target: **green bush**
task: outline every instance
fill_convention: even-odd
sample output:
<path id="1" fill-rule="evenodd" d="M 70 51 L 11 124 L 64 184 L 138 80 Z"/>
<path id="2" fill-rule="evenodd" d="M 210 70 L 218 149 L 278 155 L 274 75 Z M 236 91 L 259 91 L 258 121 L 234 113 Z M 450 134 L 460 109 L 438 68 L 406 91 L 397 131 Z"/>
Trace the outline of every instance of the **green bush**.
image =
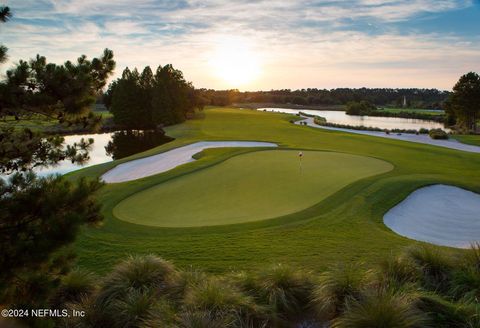
<path id="1" fill-rule="evenodd" d="M 333 321 L 333 328 L 400 328 L 429 327 L 429 322 L 428 315 L 420 310 L 416 305 L 415 299 L 408 295 L 396 294 L 385 291 L 377 291 L 364 295 L 359 299 L 349 299 L 346 304 L 346 308 L 343 314 L 338 318 Z"/>
<path id="2" fill-rule="evenodd" d="M 57 295 L 63 295 L 61 299 L 64 303 L 57 307 L 86 311 L 86 317 L 72 317 L 63 319 L 64 326 L 71 327 L 239 327 L 386 327 L 480 327 L 480 249 L 478 245 L 456 257 L 438 247 L 422 245 L 408 248 L 403 254 L 381 260 L 376 269 L 365 271 L 358 265 L 340 266 L 323 273 L 319 276 L 283 265 L 275 265 L 260 272 L 234 273 L 222 276 L 213 276 L 197 270 L 176 270 L 171 263 L 155 256 L 131 257 L 118 265 L 105 279 L 96 280 L 87 272 L 75 271 L 64 279 Z"/>
<path id="3" fill-rule="evenodd" d="M 376 106 L 373 105 L 367 101 L 362 101 L 358 102 L 352 101 L 353 102 L 348 102 L 346 105 L 346 114 L 351 115 L 370 115 L 368 114 L 377 110 Z"/>
<path id="4" fill-rule="evenodd" d="M 332 318 L 337 316 L 343 312 L 346 302 L 350 299 L 357 299 L 360 295 L 366 281 L 366 275 L 355 266 L 343 266 L 330 271 L 326 272 L 321 275 L 319 279 L 318 284 L 314 289 L 311 301 L 312 305 L 316 308 L 318 316 L 322 318 Z"/>
<path id="5" fill-rule="evenodd" d="M 443 328 L 458 327 L 463 327 L 467 328 L 480 327 L 480 309 L 478 303 L 454 303 L 444 299 L 434 293 L 425 293 L 419 296 L 418 306 L 424 313 L 428 313 L 431 319 L 433 327 Z"/>
<path id="6" fill-rule="evenodd" d="M 420 281 L 424 287 L 430 290 L 437 291 L 447 292 L 448 290 L 452 273 L 455 263 L 453 259 L 442 252 L 437 247 L 431 246 L 415 246 L 409 248 L 406 253 L 407 258 L 414 262 L 421 273 Z"/>
<path id="7" fill-rule="evenodd" d="M 451 288 L 450 292 L 451 296 L 457 299 L 468 302 L 478 302 L 480 299 L 480 245 L 477 243 L 472 245 L 470 249 L 467 250 L 460 262 L 456 267 L 452 274 Z"/>
<path id="8" fill-rule="evenodd" d="M 268 317 L 264 308 L 256 304 L 253 298 L 242 291 L 229 281 L 219 278 L 211 277 L 191 287 L 186 291 L 184 303 L 188 313 L 208 313 L 210 318 L 223 322 L 226 320 L 239 325 L 255 322 L 255 323 L 268 321 Z"/>
<path id="9" fill-rule="evenodd" d="M 318 116 L 315 116 L 314 119 L 314 123 L 318 125 L 325 125 L 327 122 L 326 118 Z"/>
<path id="10" fill-rule="evenodd" d="M 448 139 L 448 135 L 444 130 L 440 129 L 431 129 L 429 132 L 429 136 L 433 139 Z"/>
<path id="11" fill-rule="evenodd" d="M 269 322 L 290 322 L 298 320 L 300 318 L 308 316 L 310 312 L 309 303 L 313 286 L 312 277 L 308 274 L 284 265 L 275 265 L 255 274 L 250 274 L 244 273 L 237 275 L 233 278 L 243 291 L 252 296 L 258 304 L 266 308 L 268 312 L 264 313 L 269 317 Z"/>
<path id="12" fill-rule="evenodd" d="M 373 280 L 377 282 L 382 287 L 394 290 L 402 289 L 403 286 L 407 284 L 412 284 L 418 281 L 421 276 L 419 269 L 411 259 L 404 256 L 391 256 L 380 261 L 378 269 L 374 272 L 374 276 Z"/>
<path id="13" fill-rule="evenodd" d="M 103 287 L 100 291 L 100 297 L 104 302 L 108 302 L 112 299 L 122 298 L 135 290 L 143 292 L 156 292 L 165 290 L 172 284 L 176 274 L 174 267 L 171 263 L 153 255 L 141 256 L 130 257 L 115 267 L 111 274 L 106 277 L 103 283 Z"/>
<path id="14" fill-rule="evenodd" d="M 71 302 L 78 302 L 82 298 L 86 297 L 93 293 L 96 289 L 97 281 L 98 278 L 90 272 L 80 269 L 75 269 L 68 274 L 62 278 L 60 285 L 54 297 L 54 303 L 59 304 Z"/>

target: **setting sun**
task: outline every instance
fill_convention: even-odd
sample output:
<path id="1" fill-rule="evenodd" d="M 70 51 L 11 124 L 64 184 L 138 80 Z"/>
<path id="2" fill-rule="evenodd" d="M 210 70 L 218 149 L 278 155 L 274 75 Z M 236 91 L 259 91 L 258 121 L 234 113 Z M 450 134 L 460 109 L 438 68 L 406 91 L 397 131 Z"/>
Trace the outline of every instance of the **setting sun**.
<path id="1" fill-rule="evenodd" d="M 236 87 L 247 84 L 257 78 L 260 73 L 260 66 L 258 57 L 246 41 L 240 38 L 225 38 L 220 40 L 210 62 L 211 65 L 217 77 L 228 83 L 229 87 Z"/>

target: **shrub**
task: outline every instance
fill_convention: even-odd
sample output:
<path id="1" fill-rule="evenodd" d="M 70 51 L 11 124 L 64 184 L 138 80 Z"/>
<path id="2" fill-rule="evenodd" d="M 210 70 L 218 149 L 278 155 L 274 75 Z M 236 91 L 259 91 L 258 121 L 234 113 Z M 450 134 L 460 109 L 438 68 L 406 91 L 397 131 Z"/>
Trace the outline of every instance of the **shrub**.
<path id="1" fill-rule="evenodd" d="M 127 294 L 124 298 L 116 300 L 110 305 L 112 308 L 111 310 L 116 326 L 131 327 L 138 327 L 152 316 L 156 302 L 150 293 L 139 290 L 133 290 Z"/>
<path id="2" fill-rule="evenodd" d="M 295 322 L 301 318 L 305 318 L 311 315 L 311 311 L 309 301 L 311 297 L 311 292 L 313 288 L 313 283 L 309 274 L 284 265 L 275 265 L 256 274 L 250 274 L 242 273 L 233 277 L 237 285 L 266 309 L 265 315 L 269 317 L 269 322 L 277 325 L 281 322 Z"/>
<path id="3" fill-rule="evenodd" d="M 209 313 L 209 317 L 215 320 L 223 321 L 227 319 L 233 321 L 238 325 L 266 320 L 264 309 L 256 304 L 251 296 L 245 294 L 238 288 L 227 281 L 217 278 L 208 278 L 199 284 L 189 287 L 186 293 L 184 301 L 186 312 L 195 313 Z"/>
<path id="4" fill-rule="evenodd" d="M 343 312 L 347 299 L 357 299 L 360 295 L 366 281 L 364 273 L 357 269 L 359 267 L 349 266 L 344 266 L 325 273 L 321 275 L 317 286 L 314 288 L 311 303 L 316 309 L 318 316 L 322 318 L 331 318 L 336 316 Z"/>
<path id="5" fill-rule="evenodd" d="M 417 308 L 413 299 L 407 295 L 390 293 L 385 291 L 380 291 L 364 295 L 359 299 L 348 299 L 344 313 L 337 319 L 333 321 L 332 328 L 387 328 L 404 328 L 427 327 L 429 321 L 428 316 Z"/>
<path id="6" fill-rule="evenodd" d="M 161 291 L 165 290 L 172 281 L 176 273 L 175 269 L 171 263 L 153 255 L 140 256 L 130 257 L 116 266 L 111 274 L 107 276 L 104 282 L 99 296 L 102 301 L 108 302 L 110 299 L 123 297 L 134 290 L 145 292 Z"/>
<path id="7" fill-rule="evenodd" d="M 70 302 L 78 302 L 81 298 L 85 298 L 94 292 L 96 288 L 96 284 L 97 280 L 96 276 L 89 272 L 81 269 L 75 269 L 68 274 L 62 278 L 60 285 L 54 297 L 54 304 L 62 304 Z"/>
<path id="8" fill-rule="evenodd" d="M 449 281 L 454 263 L 451 258 L 442 253 L 437 247 L 431 246 L 415 246 L 408 249 L 406 255 L 417 266 L 421 273 L 421 281 L 424 287 L 431 290 L 446 292 L 448 291 Z"/>
<path id="9" fill-rule="evenodd" d="M 380 261 L 378 269 L 375 273 L 375 280 L 380 286 L 395 290 L 402 288 L 406 284 L 411 284 L 418 281 L 420 277 L 420 273 L 414 262 L 410 259 L 404 256 L 390 256 Z"/>
<path id="10" fill-rule="evenodd" d="M 453 272 L 452 277 L 450 294 L 456 299 L 460 299 L 464 301 L 476 301 L 480 300 L 480 245 L 477 243 L 472 245 L 470 249 L 467 250 L 459 266 L 457 266 Z"/>
<path id="11" fill-rule="evenodd" d="M 471 245 L 470 249 L 465 253 L 464 259 L 465 265 L 469 266 L 480 272 L 480 243 L 476 242 Z"/>
<path id="12" fill-rule="evenodd" d="M 219 328 L 232 327 L 234 319 L 230 314 L 222 316 L 218 316 L 217 314 L 214 314 L 210 311 L 205 311 L 192 310 L 181 313 L 180 317 L 178 321 L 178 327 L 185 328 Z"/>
<path id="13" fill-rule="evenodd" d="M 315 116 L 314 119 L 314 123 L 318 125 L 325 125 L 327 122 L 326 118 L 318 116 Z"/>
<path id="14" fill-rule="evenodd" d="M 63 319 L 65 327 L 97 327 L 101 328 L 114 327 L 115 324 L 113 318 L 114 316 L 111 310 L 107 305 L 97 301 L 97 295 L 92 295 L 88 297 L 82 297 L 79 302 L 67 304 L 66 306 L 69 310 L 84 311 L 85 316 L 70 316 Z"/>
<path id="15" fill-rule="evenodd" d="M 419 297 L 418 307 L 425 313 L 429 313 L 431 318 L 433 327 L 442 327 L 446 328 L 455 327 L 480 327 L 480 308 L 478 303 L 453 303 L 448 301 L 433 293 L 425 293 Z"/>
<path id="16" fill-rule="evenodd" d="M 276 265 L 264 271 L 259 274 L 257 282 L 258 293 L 277 314 L 288 320 L 292 320 L 307 312 L 313 284 L 307 274 L 284 265 Z"/>
<path id="17" fill-rule="evenodd" d="M 367 101 L 362 101 L 358 102 L 353 101 L 346 103 L 346 114 L 351 115 L 368 115 L 372 112 L 376 111 L 377 110 L 376 106 L 373 105 Z"/>
<path id="18" fill-rule="evenodd" d="M 448 135 L 444 130 L 440 129 L 431 129 L 429 132 L 429 136 L 433 139 L 448 139 Z"/>
<path id="19" fill-rule="evenodd" d="M 362 272 L 357 265 L 342 266 L 324 273 L 314 280 L 312 274 L 282 265 L 277 265 L 256 273 L 241 273 L 217 277 L 193 270 L 177 272 L 170 263 L 154 256 L 132 257 L 118 265 L 95 289 L 94 278 L 90 274 L 77 270 L 65 277 L 60 286 L 59 294 L 64 303 L 57 307 L 85 311 L 85 317 L 73 317 L 61 319 L 66 327 L 224 327 L 324 327 L 328 323 L 332 327 L 424 327 L 429 325 L 428 315 L 434 327 L 480 327 L 480 305 L 478 301 L 480 288 L 480 247 L 476 244 L 457 261 L 437 247 L 423 245 L 409 248 L 402 256 L 388 258 L 380 262 L 378 269 Z"/>
<path id="20" fill-rule="evenodd" d="M 201 271 L 193 269 L 188 270 L 179 272 L 174 279 L 172 279 L 168 287 L 165 292 L 169 299 L 178 305 L 182 302 L 189 287 L 198 285 L 208 279 L 208 275 Z"/>
<path id="21" fill-rule="evenodd" d="M 480 272 L 472 267 L 461 267 L 453 272 L 452 277 L 450 292 L 452 296 L 456 299 L 462 299 L 465 301 L 475 301 L 480 300 Z"/>

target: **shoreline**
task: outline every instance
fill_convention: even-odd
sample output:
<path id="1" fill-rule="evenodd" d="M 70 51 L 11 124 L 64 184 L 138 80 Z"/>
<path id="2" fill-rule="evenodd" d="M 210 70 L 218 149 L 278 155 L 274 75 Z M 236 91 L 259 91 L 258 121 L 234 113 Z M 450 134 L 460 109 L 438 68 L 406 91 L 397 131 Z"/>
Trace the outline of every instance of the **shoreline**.
<path id="1" fill-rule="evenodd" d="M 327 130 L 339 131 L 344 132 L 363 135 L 378 137 L 397 140 L 411 142 L 419 143 L 442 147 L 462 151 L 476 153 L 480 153 L 480 147 L 478 146 L 470 145 L 462 143 L 452 138 L 446 140 L 438 139 L 431 139 L 429 135 L 401 133 L 397 134 L 393 133 L 387 134 L 383 132 L 360 130 L 330 127 L 318 125 L 314 123 L 313 118 L 301 116 L 305 119 L 294 122 L 297 125 L 301 125 L 301 122 L 306 122 L 306 125 L 315 128 L 319 128 Z"/>

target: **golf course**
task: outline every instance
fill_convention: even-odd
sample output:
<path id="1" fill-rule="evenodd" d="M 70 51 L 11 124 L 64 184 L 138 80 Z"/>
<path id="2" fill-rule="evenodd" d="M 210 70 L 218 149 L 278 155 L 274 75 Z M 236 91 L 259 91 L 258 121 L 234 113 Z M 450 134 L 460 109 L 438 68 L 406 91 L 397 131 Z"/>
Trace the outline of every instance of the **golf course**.
<path id="1" fill-rule="evenodd" d="M 423 144 L 322 129 L 290 123 L 301 118 L 295 115 L 210 106 L 191 120 L 165 128 L 166 134 L 176 140 L 166 144 L 126 158 L 86 168 L 69 174 L 68 179 L 100 177 L 121 164 L 164 153 L 202 141 L 245 141 L 274 143 L 279 147 L 235 147 L 207 148 L 194 155 L 194 160 L 160 173 L 120 183 L 106 183 L 98 192 L 104 218 L 102 227 L 84 227 L 75 245 L 79 265 L 99 273 L 106 272 L 126 254 L 160 254 L 180 267 L 194 267 L 211 272 L 222 273 L 232 270 L 255 270 L 269 263 L 287 263 L 311 270 L 322 270 L 341 262 L 368 266 L 376 263 L 380 257 L 399 253 L 407 246 L 418 242 L 398 235 L 383 224 L 383 215 L 418 188 L 436 184 L 452 185 L 478 193 L 480 189 L 480 154 Z M 460 249 L 444 247 L 447 252 L 464 252 Z"/>

